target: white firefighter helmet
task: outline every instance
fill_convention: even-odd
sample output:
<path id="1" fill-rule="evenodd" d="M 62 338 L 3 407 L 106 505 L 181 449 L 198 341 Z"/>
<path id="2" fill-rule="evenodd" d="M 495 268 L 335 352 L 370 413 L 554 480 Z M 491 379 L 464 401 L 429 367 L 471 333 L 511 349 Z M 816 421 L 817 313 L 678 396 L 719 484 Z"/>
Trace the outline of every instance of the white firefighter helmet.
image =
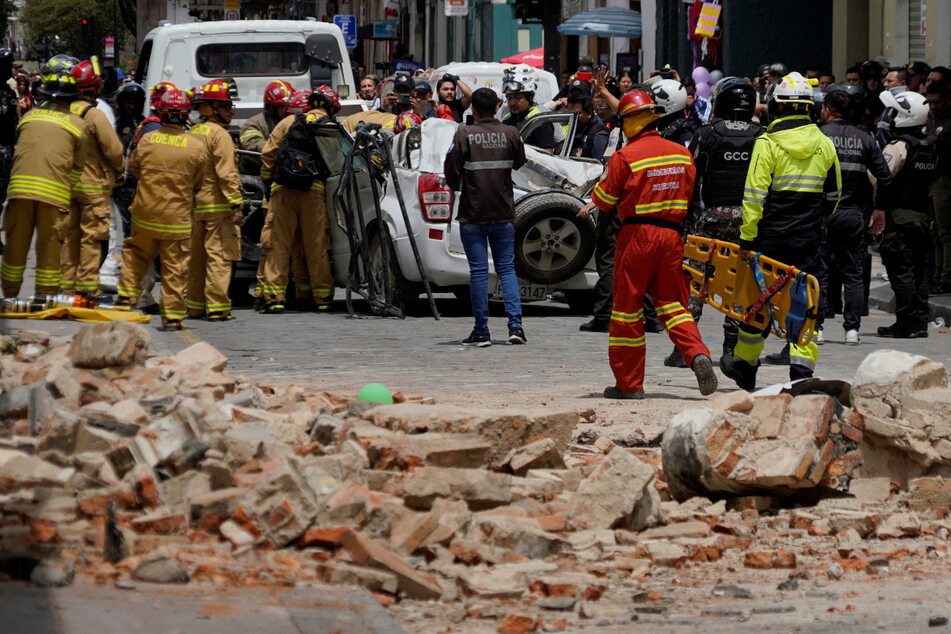
<path id="1" fill-rule="evenodd" d="M 680 82 L 672 79 L 663 79 L 651 87 L 656 104 L 662 107 L 664 116 L 686 109 L 688 100 L 688 94 Z"/>
<path id="2" fill-rule="evenodd" d="M 918 93 L 910 91 L 902 92 L 896 95 L 888 91 L 884 91 L 878 95 L 880 100 L 887 108 L 893 108 L 895 112 L 893 123 L 896 128 L 912 128 L 922 126 L 928 121 L 929 107 L 924 96 Z"/>
<path id="3" fill-rule="evenodd" d="M 814 102 L 813 91 L 813 87 L 807 79 L 797 72 L 792 72 L 778 80 L 769 86 L 766 96 L 768 102 L 779 103 L 804 104 L 810 105 Z"/>

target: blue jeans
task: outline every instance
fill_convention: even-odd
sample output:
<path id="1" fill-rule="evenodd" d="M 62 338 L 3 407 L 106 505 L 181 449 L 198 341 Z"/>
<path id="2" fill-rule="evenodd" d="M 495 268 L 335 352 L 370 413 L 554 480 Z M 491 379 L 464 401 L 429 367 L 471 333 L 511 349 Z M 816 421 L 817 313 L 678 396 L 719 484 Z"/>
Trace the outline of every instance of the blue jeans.
<path id="1" fill-rule="evenodd" d="M 514 268 L 514 223 L 509 223 L 481 224 L 460 223 L 460 234 L 470 269 L 470 292 L 472 309 L 475 320 L 475 330 L 479 332 L 488 332 L 488 248 L 491 248 L 495 271 L 500 280 L 509 328 L 523 327 L 518 284 Z"/>

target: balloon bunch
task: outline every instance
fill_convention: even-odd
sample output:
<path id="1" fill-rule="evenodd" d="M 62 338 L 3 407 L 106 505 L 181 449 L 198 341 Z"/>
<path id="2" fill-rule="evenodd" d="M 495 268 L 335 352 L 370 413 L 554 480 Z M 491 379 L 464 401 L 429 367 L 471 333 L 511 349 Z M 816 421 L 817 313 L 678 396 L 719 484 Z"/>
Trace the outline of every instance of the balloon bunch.
<path id="1" fill-rule="evenodd" d="M 697 66 L 692 72 L 692 77 L 696 85 L 696 95 L 703 98 L 708 99 L 712 96 L 712 87 L 724 76 L 722 71 L 718 70 L 709 71 L 705 66 Z"/>

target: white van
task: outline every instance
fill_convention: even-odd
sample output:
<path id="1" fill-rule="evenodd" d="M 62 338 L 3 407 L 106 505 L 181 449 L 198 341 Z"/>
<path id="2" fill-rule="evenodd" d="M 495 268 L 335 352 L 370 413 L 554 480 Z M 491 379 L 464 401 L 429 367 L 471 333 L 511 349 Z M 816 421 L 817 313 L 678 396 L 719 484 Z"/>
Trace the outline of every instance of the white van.
<path id="1" fill-rule="evenodd" d="M 481 87 L 497 88 L 501 90 L 504 70 L 518 65 L 504 63 L 482 62 L 467 62 L 463 63 L 451 63 L 434 70 L 430 81 L 435 94 L 435 83 L 447 73 L 456 75 L 474 90 Z M 537 88 L 534 100 L 536 104 L 543 104 L 552 100 L 559 90 L 558 80 L 553 73 L 540 69 L 535 69 L 537 81 Z"/>
<path id="2" fill-rule="evenodd" d="M 341 31 L 334 24 L 305 20 L 257 20 L 253 21 L 217 21 L 161 26 L 148 32 L 140 51 L 136 76 L 146 90 L 162 81 L 170 81 L 180 88 L 196 88 L 215 78 L 233 77 L 237 85 L 238 96 L 233 126 L 240 126 L 245 120 L 262 111 L 265 88 L 274 79 L 285 79 L 296 89 L 312 89 L 326 84 L 335 89 L 342 101 L 357 94 L 349 57 Z"/>

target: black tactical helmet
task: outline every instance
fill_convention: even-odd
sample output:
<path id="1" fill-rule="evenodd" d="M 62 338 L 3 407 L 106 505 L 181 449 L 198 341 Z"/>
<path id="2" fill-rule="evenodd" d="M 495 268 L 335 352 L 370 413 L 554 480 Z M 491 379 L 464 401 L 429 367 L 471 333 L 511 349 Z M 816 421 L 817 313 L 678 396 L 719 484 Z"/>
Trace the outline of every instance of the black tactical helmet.
<path id="1" fill-rule="evenodd" d="M 859 73 L 862 80 L 875 79 L 881 80 L 884 74 L 885 68 L 881 63 L 875 60 L 869 60 L 862 63 Z"/>
<path id="2" fill-rule="evenodd" d="M 863 112 L 866 92 L 862 87 L 850 84 L 832 84 L 827 88 L 823 103 L 838 113 L 844 118 L 851 121 L 856 122 Z"/>
<path id="3" fill-rule="evenodd" d="M 721 79 L 714 85 L 712 98 L 713 102 L 713 117 L 718 118 L 730 119 L 749 122 L 753 116 L 756 104 L 756 92 L 752 85 L 739 77 L 729 76 Z"/>
<path id="4" fill-rule="evenodd" d="M 121 110 L 125 102 L 131 102 L 130 113 L 142 113 L 144 108 L 145 98 L 145 91 L 140 84 L 134 82 L 130 82 L 121 86 L 116 92 L 114 100 L 117 107 Z"/>
<path id="5" fill-rule="evenodd" d="M 64 69 L 60 69 L 47 74 L 42 75 L 42 83 L 38 89 L 38 93 L 45 98 L 66 101 L 72 101 L 78 97 L 79 93 L 75 78 L 73 78 L 69 71 Z"/>

